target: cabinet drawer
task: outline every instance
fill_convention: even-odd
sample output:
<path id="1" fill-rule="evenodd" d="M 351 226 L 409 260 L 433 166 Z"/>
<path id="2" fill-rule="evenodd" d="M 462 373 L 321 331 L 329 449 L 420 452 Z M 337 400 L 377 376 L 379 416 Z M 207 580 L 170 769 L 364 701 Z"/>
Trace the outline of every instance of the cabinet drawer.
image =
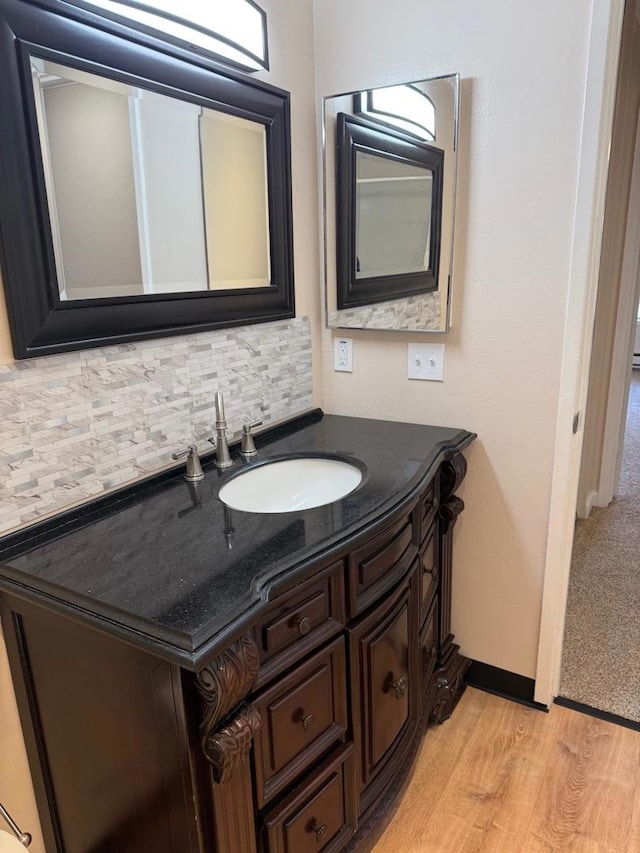
<path id="1" fill-rule="evenodd" d="M 436 477 L 431 482 L 422 494 L 419 504 L 420 530 L 420 534 L 419 541 L 424 541 L 425 537 L 429 534 L 430 528 L 435 518 L 439 505 L 439 497 L 438 478 Z"/>
<path id="2" fill-rule="evenodd" d="M 253 632 L 260 654 L 261 664 L 256 683 L 258 688 L 277 674 L 299 660 L 327 639 L 339 632 L 345 626 L 344 580 L 344 565 L 342 560 L 331 565 L 307 582 L 301 584 L 282 596 L 282 604 L 278 601 L 259 619 Z"/>
<path id="3" fill-rule="evenodd" d="M 438 658 L 438 628 L 437 624 L 438 612 L 438 600 L 437 595 L 432 602 L 421 630 L 419 640 L 419 656 L 421 693 L 423 701 L 425 696 L 429 689 Z"/>
<path id="4" fill-rule="evenodd" d="M 373 603 L 407 573 L 417 553 L 416 543 L 417 539 L 413 512 L 409 510 L 398 519 L 386 527 L 370 541 L 353 551 L 349 558 L 349 612 L 352 617 L 362 612 Z"/>
<path id="5" fill-rule="evenodd" d="M 265 853 L 306 853 L 317 850 L 323 853 L 336 853 L 343 850 L 355 832 L 357 805 L 353 752 L 353 744 L 341 747 L 315 771 L 305 783 L 297 788 L 266 816 L 263 826 Z"/>
<path id="6" fill-rule="evenodd" d="M 344 737 L 347 725 L 345 661 L 344 639 L 340 637 L 257 697 L 253 702 L 260 713 L 263 724 L 254 741 L 255 754 L 256 798 L 260 808 L 273 796 L 281 791 L 313 762 Z"/>
<path id="7" fill-rule="evenodd" d="M 432 525 L 420 550 L 419 572 L 420 576 L 421 625 L 424 620 L 429 609 L 438 584 L 439 570 L 438 539 L 436 533 L 436 526 Z"/>

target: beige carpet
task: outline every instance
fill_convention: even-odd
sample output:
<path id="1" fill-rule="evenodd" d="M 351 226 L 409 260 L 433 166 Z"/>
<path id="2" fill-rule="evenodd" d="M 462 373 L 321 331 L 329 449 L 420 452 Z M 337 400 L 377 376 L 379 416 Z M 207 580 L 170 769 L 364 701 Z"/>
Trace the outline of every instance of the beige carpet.
<path id="1" fill-rule="evenodd" d="M 620 486 L 616 499 L 605 509 L 594 508 L 589 519 L 577 521 L 573 553 L 564 644 L 560 696 L 636 721 L 640 721 L 640 371 L 634 370 L 627 419 Z"/>

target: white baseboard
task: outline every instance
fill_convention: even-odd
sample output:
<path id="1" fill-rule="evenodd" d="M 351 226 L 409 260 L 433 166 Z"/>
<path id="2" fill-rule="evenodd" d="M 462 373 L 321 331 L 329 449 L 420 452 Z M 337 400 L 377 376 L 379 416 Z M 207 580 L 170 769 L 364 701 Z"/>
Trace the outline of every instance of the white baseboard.
<path id="1" fill-rule="evenodd" d="M 578 504 L 576 512 L 578 518 L 584 519 L 588 518 L 594 505 L 597 505 L 596 500 L 598 496 L 596 490 L 591 490 L 587 496 L 584 505 Z"/>

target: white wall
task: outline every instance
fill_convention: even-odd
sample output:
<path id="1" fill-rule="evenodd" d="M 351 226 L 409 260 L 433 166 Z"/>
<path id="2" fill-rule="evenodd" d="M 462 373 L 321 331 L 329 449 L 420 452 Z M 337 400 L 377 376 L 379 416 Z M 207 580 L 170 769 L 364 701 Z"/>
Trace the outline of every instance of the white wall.
<path id="1" fill-rule="evenodd" d="M 133 294 L 142 292 L 140 258 L 127 99 L 123 95 L 80 83 L 44 89 L 49 147 L 64 262 L 67 295 L 69 299 L 87 296 L 106 287 Z"/>
<path id="2" fill-rule="evenodd" d="M 268 20 L 270 70 L 252 75 L 289 91 L 291 98 L 291 127 L 294 266 L 297 316 L 310 316 L 314 348 L 314 392 L 317 404 L 321 406 L 321 361 L 319 354 L 321 293 L 318 266 L 319 250 L 318 211 L 316 100 L 313 91 L 315 75 L 313 32 L 313 0 L 259 0 L 259 5 L 267 12 Z"/>
<path id="3" fill-rule="evenodd" d="M 206 290 L 208 285 L 203 210 L 201 156 L 199 126 L 200 106 L 141 89 L 129 99 L 131 127 L 129 140 L 133 153 L 137 208 L 137 224 L 142 262 L 144 293 L 166 293 Z"/>
<path id="4" fill-rule="evenodd" d="M 531 678 L 535 674 L 564 323 L 567 294 L 591 4 L 581 0 L 522 4 L 507 0 L 448 3 L 437 0 L 398 0 L 390 6 L 386 0 L 315 0 L 316 85 L 319 96 L 456 72 L 462 75 L 462 109 L 459 158 L 459 184 L 453 298 L 453 329 L 446 338 L 445 383 L 409 382 L 406 377 L 407 335 L 354 333 L 354 374 L 332 372 L 332 333 L 322 332 L 323 396 L 327 412 L 453 425 L 476 431 L 480 437 L 469 453 L 469 475 L 460 492 L 468 504 L 457 529 L 453 627 L 466 655 Z"/>
<path id="5" fill-rule="evenodd" d="M 203 114 L 200 123 L 202 171 L 202 191 L 204 204 L 209 287 L 213 289 L 223 289 L 270 285 L 269 230 L 266 166 L 266 132 L 263 125 L 227 117 L 207 110 Z"/>

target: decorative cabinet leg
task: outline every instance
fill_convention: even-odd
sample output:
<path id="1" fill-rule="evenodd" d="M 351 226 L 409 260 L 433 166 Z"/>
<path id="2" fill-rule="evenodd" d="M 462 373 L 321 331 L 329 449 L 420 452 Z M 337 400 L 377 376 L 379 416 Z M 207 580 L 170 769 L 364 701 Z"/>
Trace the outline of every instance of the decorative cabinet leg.
<path id="1" fill-rule="evenodd" d="M 210 771 L 210 790 L 214 817 L 215 849 L 217 853 L 257 853 L 251 772 L 249 754 L 253 738 L 261 726 L 261 719 L 257 710 L 251 705 L 246 705 L 231 723 L 209 738 L 210 755 L 215 758 Z"/>
<path id="2" fill-rule="evenodd" d="M 469 660 L 462 656 L 451 632 L 452 559 L 453 543 L 453 530 L 458 518 L 464 507 L 464 501 L 453 494 L 466 476 L 467 466 L 466 459 L 460 452 L 441 465 L 440 476 L 440 540 L 441 572 L 439 606 L 439 652 L 437 665 L 427 703 L 431 709 L 430 720 L 436 723 L 441 723 L 448 719 L 461 696 L 465 686 L 464 677 L 470 664 Z"/>
<path id="3" fill-rule="evenodd" d="M 451 634 L 447 639 L 447 644 L 444 656 L 444 663 L 438 667 L 433 678 L 428 704 L 431 709 L 430 722 L 439 724 L 448 719 L 464 691 L 465 685 L 464 678 L 470 663 L 469 659 L 459 654 L 459 646 L 453 642 L 453 637 Z"/>
<path id="4" fill-rule="evenodd" d="M 196 676 L 196 686 L 203 702 L 200 728 L 202 751 L 208 763 L 207 779 L 208 795 L 212 812 L 213 850 L 217 853 L 253 853 L 257 850 L 251 769 L 249 755 L 254 737 L 261 728 L 261 716 L 252 704 L 243 704 L 230 719 L 227 715 L 252 689 L 259 666 L 259 654 L 251 635 L 245 634 Z"/>

